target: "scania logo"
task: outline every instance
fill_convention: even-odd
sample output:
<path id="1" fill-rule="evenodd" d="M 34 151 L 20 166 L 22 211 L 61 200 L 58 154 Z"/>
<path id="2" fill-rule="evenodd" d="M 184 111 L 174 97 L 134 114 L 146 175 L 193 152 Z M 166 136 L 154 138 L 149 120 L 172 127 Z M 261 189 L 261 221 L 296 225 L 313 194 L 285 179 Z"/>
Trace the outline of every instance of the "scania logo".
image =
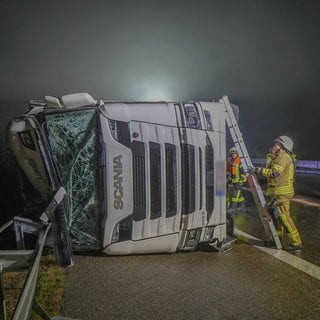
<path id="1" fill-rule="evenodd" d="M 123 180 L 122 176 L 123 172 L 122 165 L 122 160 L 121 162 L 122 154 L 118 156 L 113 158 L 113 176 L 114 196 L 114 208 L 117 209 L 122 209 L 123 207 L 123 199 L 122 201 L 123 195 L 123 189 L 122 184 Z"/>

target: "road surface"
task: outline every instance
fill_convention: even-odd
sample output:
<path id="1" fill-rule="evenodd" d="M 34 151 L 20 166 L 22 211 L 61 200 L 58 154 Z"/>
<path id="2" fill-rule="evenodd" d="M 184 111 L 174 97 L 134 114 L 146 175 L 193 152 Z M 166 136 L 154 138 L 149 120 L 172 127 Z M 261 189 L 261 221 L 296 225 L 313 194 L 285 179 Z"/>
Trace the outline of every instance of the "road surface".
<path id="1" fill-rule="evenodd" d="M 229 320 L 277 319 L 281 320 L 292 319 L 320 319 L 320 202 L 318 198 L 312 198 L 297 196 L 292 205 L 292 215 L 300 231 L 304 247 L 301 253 L 293 254 L 280 250 L 265 248 L 259 239 L 263 239 L 263 228 L 253 207 L 242 213 L 237 214 L 234 219 L 237 230 L 237 240 L 230 251 L 224 253 L 199 251 L 186 253 L 122 256 L 99 256 L 75 255 L 75 264 L 68 272 L 61 316 L 85 320 L 106 319 L 184 319 L 224 319 Z"/>

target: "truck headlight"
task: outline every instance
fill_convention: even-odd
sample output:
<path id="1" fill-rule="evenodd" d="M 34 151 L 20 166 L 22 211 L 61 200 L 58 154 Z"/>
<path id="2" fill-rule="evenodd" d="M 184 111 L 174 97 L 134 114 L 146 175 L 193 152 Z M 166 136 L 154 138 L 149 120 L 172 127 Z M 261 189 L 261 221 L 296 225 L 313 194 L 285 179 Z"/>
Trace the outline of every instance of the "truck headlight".
<path id="1" fill-rule="evenodd" d="M 213 234 L 214 228 L 212 225 L 211 227 L 207 227 L 205 230 L 205 232 L 203 240 L 205 242 L 210 242 L 212 238 Z"/>
<path id="2" fill-rule="evenodd" d="M 195 249 L 198 244 L 200 236 L 201 230 L 202 229 L 191 229 L 193 230 L 189 230 L 187 236 L 185 247 L 187 249 Z"/>
<path id="3" fill-rule="evenodd" d="M 112 237 L 111 241 L 112 243 L 117 242 L 119 241 L 120 231 L 120 223 L 116 224 L 113 230 Z"/>
<path id="4" fill-rule="evenodd" d="M 131 239 L 132 229 L 132 218 L 133 217 L 129 216 L 127 217 L 115 225 L 113 230 L 111 242 L 114 243 L 114 242 L 125 241 Z"/>
<path id="5" fill-rule="evenodd" d="M 118 140 L 118 130 L 117 121 L 111 120 L 109 120 L 109 124 L 111 133 L 113 137 L 117 142 Z"/>

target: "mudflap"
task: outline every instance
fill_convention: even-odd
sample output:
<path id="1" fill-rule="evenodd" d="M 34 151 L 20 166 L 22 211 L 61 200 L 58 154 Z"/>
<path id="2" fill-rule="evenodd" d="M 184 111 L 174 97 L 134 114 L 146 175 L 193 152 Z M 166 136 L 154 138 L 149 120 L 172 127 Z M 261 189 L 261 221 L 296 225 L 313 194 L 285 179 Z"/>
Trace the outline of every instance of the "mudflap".
<path id="1" fill-rule="evenodd" d="M 227 235 L 227 236 L 223 241 L 219 241 L 217 240 L 214 242 L 210 243 L 211 248 L 212 247 L 219 252 L 226 252 L 231 250 L 232 249 L 232 245 L 236 240 L 237 239 L 229 235 Z"/>

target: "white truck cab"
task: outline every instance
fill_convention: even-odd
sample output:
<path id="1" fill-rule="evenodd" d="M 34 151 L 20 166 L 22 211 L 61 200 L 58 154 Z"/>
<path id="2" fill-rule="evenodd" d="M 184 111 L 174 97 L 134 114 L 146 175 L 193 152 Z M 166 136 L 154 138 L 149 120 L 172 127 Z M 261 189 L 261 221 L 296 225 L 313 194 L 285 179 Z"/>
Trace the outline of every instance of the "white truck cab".
<path id="1" fill-rule="evenodd" d="M 48 200 L 53 192 L 60 186 L 64 186 L 67 192 L 63 205 L 73 250 L 101 250 L 107 254 L 132 254 L 162 252 L 174 252 L 178 250 L 193 250 L 202 244 L 209 244 L 219 250 L 229 249 L 231 245 L 227 233 L 225 170 L 226 144 L 226 122 L 224 105 L 219 102 L 111 102 L 97 101 L 86 92 L 64 96 L 60 98 L 46 96 L 43 101 L 31 100 L 29 112 L 10 121 L 7 132 L 12 151 L 25 176 L 35 190 L 32 201 L 36 206 Z"/>

